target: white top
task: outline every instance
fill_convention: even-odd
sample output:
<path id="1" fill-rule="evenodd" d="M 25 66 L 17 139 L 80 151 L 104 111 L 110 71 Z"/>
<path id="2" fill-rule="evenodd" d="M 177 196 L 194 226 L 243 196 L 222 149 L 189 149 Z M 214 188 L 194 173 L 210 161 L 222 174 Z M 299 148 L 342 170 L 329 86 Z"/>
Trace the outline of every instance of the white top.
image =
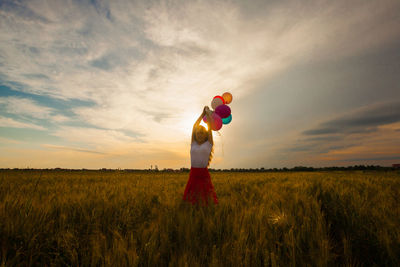
<path id="1" fill-rule="evenodd" d="M 212 145 L 208 140 L 206 141 L 200 145 L 195 141 L 192 142 L 191 147 L 190 153 L 191 157 L 191 166 L 197 168 L 206 168 L 208 164 L 209 157 L 212 149 Z"/>

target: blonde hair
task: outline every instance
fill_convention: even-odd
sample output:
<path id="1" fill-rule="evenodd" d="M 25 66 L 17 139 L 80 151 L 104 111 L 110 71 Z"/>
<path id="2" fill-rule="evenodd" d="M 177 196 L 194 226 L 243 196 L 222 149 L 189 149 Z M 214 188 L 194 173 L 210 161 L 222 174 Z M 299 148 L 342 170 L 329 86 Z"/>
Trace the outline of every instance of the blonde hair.
<path id="1" fill-rule="evenodd" d="M 198 131 L 202 131 L 207 132 L 206 128 L 204 126 L 200 125 L 199 124 L 196 128 L 196 133 Z"/>
<path id="2" fill-rule="evenodd" d="M 212 144 L 211 152 L 210 153 L 207 167 L 209 167 L 211 161 L 213 157 L 214 151 L 214 144 Z"/>

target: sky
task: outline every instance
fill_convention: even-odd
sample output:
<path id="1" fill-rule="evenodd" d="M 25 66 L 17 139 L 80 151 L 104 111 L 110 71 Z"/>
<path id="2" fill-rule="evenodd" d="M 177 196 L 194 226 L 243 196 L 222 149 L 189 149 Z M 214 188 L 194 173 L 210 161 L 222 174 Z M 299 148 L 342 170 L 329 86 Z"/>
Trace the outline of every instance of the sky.
<path id="1" fill-rule="evenodd" d="M 146 169 L 156 165 L 160 168 L 190 167 L 190 147 L 192 126 L 206 105 L 210 106 L 214 96 L 229 92 L 233 95 L 232 122 L 214 134 L 214 156 L 210 168 L 274 168 L 300 166 L 389 165 L 400 162 L 400 15 L 400 0 L 361 1 L 234 1 L 133 1 L 127 0 L 99 1 L 40 0 L 18 1 L 0 0 L 0 168 L 103 168 Z"/>

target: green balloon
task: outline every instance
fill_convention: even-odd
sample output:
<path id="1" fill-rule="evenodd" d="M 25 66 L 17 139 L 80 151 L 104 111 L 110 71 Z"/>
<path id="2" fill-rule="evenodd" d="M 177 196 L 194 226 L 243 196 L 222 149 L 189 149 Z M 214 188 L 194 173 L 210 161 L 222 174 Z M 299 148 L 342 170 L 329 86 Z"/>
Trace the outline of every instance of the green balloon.
<path id="1" fill-rule="evenodd" d="M 222 119 L 223 124 L 229 124 L 231 122 L 232 118 L 232 114 L 231 114 L 227 117 Z"/>

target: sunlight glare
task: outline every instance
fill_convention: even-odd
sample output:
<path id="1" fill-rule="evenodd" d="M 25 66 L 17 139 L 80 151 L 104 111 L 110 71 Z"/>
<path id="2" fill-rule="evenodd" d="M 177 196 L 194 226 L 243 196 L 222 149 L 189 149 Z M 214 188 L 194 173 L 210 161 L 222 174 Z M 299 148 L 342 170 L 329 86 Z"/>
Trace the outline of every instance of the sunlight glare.
<path id="1" fill-rule="evenodd" d="M 207 122 L 206 124 L 203 120 L 201 120 L 200 125 L 201 125 L 205 127 L 207 131 L 209 130 L 208 126 Z"/>
<path id="2" fill-rule="evenodd" d="M 183 116 L 180 125 L 180 129 L 186 134 L 191 134 L 193 126 L 195 122 L 199 115 L 194 112 L 191 112 L 187 111 Z"/>
<path id="3" fill-rule="evenodd" d="M 198 114 L 195 112 L 191 112 L 187 111 L 183 116 L 180 124 L 179 125 L 180 130 L 186 134 L 191 134 L 192 130 L 194 124 L 198 118 L 199 114 Z M 208 125 L 202 120 L 201 119 L 200 125 L 204 126 L 207 130 L 208 132 Z"/>

